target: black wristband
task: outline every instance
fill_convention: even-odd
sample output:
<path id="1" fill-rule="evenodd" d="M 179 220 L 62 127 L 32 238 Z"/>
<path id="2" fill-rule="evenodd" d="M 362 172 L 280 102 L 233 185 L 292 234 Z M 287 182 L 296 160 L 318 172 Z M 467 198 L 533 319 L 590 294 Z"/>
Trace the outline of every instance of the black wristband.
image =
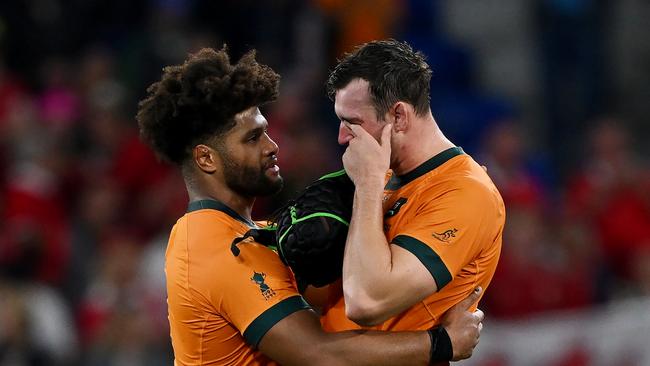
<path id="1" fill-rule="evenodd" d="M 441 326 L 428 330 L 431 342 L 430 357 L 430 364 L 447 361 L 451 361 L 453 357 L 453 350 L 451 340 L 447 332 L 444 327 Z"/>

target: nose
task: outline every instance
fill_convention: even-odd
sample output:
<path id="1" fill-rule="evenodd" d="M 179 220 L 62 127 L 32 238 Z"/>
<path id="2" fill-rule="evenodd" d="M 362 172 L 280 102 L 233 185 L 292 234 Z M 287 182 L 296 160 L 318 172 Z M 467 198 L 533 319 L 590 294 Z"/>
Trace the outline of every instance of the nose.
<path id="1" fill-rule="evenodd" d="M 353 136 L 352 133 L 348 127 L 342 122 L 341 122 L 339 127 L 338 136 L 338 144 L 341 145 L 346 145 Z"/>
<path id="2" fill-rule="evenodd" d="M 279 151 L 279 147 L 277 143 L 272 139 L 271 139 L 269 135 L 268 139 L 268 143 L 264 151 L 265 155 L 269 156 L 270 155 L 277 155 Z"/>

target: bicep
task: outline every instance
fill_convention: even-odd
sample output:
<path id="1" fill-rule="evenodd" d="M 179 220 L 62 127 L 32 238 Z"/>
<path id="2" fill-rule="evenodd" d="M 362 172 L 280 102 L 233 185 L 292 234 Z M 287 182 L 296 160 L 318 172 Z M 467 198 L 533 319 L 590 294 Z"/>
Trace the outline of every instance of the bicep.
<path id="1" fill-rule="evenodd" d="M 262 338 L 258 347 L 262 353 L 283 365 L 297 365 L 314 364 L 319 355 L 315 348 L 320 344 L 323 332 L 317 315 L 311 310 L 302 310 L 289 315 L 276 323 Z"/>
<path id="2" fill-rule="evenodd" d="M 354 289 L 344 288 L 346 300 L 346 315 L 357 324 L 368 326 L 377 325 L 398 314 L 436 292 L 450 281 L 451 277 L 445 265 L 432 248 L 416 239 L 404 236 L 405 237 L 396 237 L 390 245 L 391 257 L 391 265 L 390 270 L 372 283 L 372 288 Z"/>
<path id="3" fill-rule="evenodd" d="M 384 315 L 382 318 L 387 319 L 405 310 L 429 296 L 437 291 L 438 287 L 435 280 L 430 271 L 418 257 L 408 250 L 395 244 L 391 244 L 392 263 L 391 278 L 391 289 L 386 295 L 380 306 L 383 310 Z"/>

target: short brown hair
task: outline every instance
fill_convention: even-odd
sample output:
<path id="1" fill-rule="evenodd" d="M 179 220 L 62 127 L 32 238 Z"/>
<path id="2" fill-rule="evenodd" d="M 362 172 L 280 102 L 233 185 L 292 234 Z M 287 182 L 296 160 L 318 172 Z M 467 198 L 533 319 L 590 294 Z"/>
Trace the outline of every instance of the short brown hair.
<path id="1" fill-rule="evenodd" d="M 369 84 L 369 90 L 378 118 L 382 121 L 385 114 L 392 105 L 399 101 L 404 101 L 413 105 L 417 114 L 423 116 L 430 108 L 429 100 L 430 82 L 432 72 L 423 54 L 415 51 L 407 43 L 390 39 L 369 42 L 359 46 L 353 52 L 346 54 L 330 74 L 326 85 L 328 96 L 334 101 L 337 91 L 348 85 L 353 79 L 360 78 L 366 80 Z"/>

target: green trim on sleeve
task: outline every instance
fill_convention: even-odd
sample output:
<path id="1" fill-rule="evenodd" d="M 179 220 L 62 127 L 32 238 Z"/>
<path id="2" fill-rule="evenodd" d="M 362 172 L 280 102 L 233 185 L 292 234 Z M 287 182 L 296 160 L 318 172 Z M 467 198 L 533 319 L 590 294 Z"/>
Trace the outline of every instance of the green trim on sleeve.
<path id="1" fill-rule="evenodd" d="M 341 170 L 327 174 L 323 176 L 318 179 L 319 180 L 327 179 L 341 176 L 346 174 L 345 170 L 343 169 Z"/>
<path id="2" fill-rule="evenodd" d="M 297 311 L 311 308 L 300 295 L 287 298 L 279 302 L 266 310 L 254 320 L 250 324 L 243 333 L 243 336 L 249 344 L 256 348 L 263 337 L 274 325 L 287 316 Z"/>
<path id="3" fill-rule="evenodd" d="M 416 256 L 423 264 L 431 274 L 436 282 L 439 291 L 452 280 L 452 276 L 441 258 L 437 255 L 433 249 L 424 243 L 412 237 L 404 235 L 399 235 L 392 239 L 392 243 L 401 247 L 407 250 Z"/>

